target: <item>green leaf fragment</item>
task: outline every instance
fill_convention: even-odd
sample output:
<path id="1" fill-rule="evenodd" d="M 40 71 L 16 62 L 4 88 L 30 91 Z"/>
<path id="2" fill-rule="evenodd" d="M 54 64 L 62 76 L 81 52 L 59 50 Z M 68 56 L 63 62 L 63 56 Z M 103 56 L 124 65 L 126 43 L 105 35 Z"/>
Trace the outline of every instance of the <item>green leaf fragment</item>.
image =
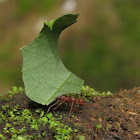
<path id="1" fill-rule="evenodd" d="M 48 105 L 53 101 L 57 98 L 56 97 L 60 96 L 67 93 L 79 93 L 81 90 L 83 84 L 83 80 L 82 80 L 67 69 L 62 62 L 58 51 L 58 39 L 61 32 L 67 27 L 75 23 L 78 16 L 78 14 L 68 14 L 63 16 L 44 24 L 44 26 L 42 30 L 38 36 L 28 45 L 20 50 L 23 57 L 23 65 L 22 69 L 23 81 L 24 82 L 26 95 L 32 100 L 38 103 L 40 103 L 44 105 Z"/>

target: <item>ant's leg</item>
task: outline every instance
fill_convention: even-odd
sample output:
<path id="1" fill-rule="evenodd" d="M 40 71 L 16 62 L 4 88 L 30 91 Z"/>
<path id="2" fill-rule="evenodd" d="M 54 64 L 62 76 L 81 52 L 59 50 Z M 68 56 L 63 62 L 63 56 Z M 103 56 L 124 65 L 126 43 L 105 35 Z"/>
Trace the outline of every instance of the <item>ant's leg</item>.
<path id="1" fill-rule="evenodd" d="M 49 108 L 48 107 L 47 114 L 51 108 L 58 103 L 58 99 L 56 102 L 57 103 L 52 104 Z"/>
<path id="2" fill-rule="evenodd" d="M 57 107 L 53 108 L 53 110 L 55 110 L 67 100 L 62 101 L 60 104 L 59 103 Z"/>
<path id="3" fill-rule="evenodd" d="M 70 112 L 69 113 L 69 117 L 67 118 L 70 118 L 71 114 L 73 108 L 74 102 L 72 102 Z"/>

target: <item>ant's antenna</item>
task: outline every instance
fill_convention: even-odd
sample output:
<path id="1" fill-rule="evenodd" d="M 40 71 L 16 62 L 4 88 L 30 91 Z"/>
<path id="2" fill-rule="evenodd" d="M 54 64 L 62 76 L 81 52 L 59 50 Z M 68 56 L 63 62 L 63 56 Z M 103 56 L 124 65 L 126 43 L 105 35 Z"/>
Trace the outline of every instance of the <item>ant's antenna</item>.
<path id="1" fill-rule="evenodd" d="M 58 103 L 58 100 L 48 108 L 47 113 L 49 113 L 49 111 L 52 107 Z"/>

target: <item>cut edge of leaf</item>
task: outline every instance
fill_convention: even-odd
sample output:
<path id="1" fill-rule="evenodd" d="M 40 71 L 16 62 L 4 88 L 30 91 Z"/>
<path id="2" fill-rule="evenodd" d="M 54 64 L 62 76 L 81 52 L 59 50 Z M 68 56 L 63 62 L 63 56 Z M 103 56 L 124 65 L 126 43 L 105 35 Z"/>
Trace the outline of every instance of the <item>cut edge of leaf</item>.
<path id="1" fill-rule="evenodd" d="M 49 27 L 50 30 L 52 30 L 56 28 L 58 28 L 58 26 L 63 26 L 61 25 L 66 26 L 63 28 L 65 28 L 71 25 L 76 22 L 77 22 L 77 19 L 79 15 L 77 12 L 76 14 L 70 13 L 71 14 L 66 14 L 56 19 L 54 19 L 48 22 L 43 23 L 48 26 L 46 27 Z M 67 20 L 66 17 L 70 19 L 71 18 L 72 18 L 74 19 L 70 21 L 72 22 L 68 22 L 67 21 L 68 25 L 63 25 L 63 23 L 65 23 L 67 22 L 64 22 L 64 21 L 63 19 L 64 17 L 66 21 Z M 44 30 L 44 26 L 43 29 L 41 30 Z M 60 25 L 59 22 L 60 22 L 61 23 Z M 63 21 L 62 23 L 61 20 L 62 21 Z"/>

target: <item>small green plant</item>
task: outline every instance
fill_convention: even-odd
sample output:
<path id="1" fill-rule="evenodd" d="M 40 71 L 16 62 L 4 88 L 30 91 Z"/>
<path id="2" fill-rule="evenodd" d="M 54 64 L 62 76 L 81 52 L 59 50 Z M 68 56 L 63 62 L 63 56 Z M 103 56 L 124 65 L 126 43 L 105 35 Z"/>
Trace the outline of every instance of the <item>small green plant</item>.
<path id="1" fill-rule="evenodd" d="M 5 96 L 4 95 L 1 99 L 5 101 L 9 101 L 9 99 Z"/>
<path id="2" fill-rule="evenodd" d="M 110 91 L 104 92 L 101 93 L 92 88 L 88 86 L 84 86 L 82 87 L 81 96 L 88 99 L 91 99 L 95 96 L 105 96 L 112 95 L 112 93 Z"/>
<path id="3" fill-rule="evenodd" d="M 6 140 L 6 136 L 5 138 L 1 133 L 0 136 L 1 140 Z"/>
<path id="4" fill-rule="evenodd" d="M 16 140 L 27 140 L 27 136 L 18 136 L 17 135 Z"/>
<path id="5" fill-rule="evenodd" d="M 102 128 L 102 124 L 98 123 L 99 124 L 95 124 L 96 129 L 101 129 Z"/>
<path id="6" fill-rule="evenodd" d="M 39 120 L 33 119 L 30 125 L 31 126 L 31 130 L 39 130 L 38 121 Z"/>
<path id="7" fill-rule="evenodd" d="M 4 105 L 6 106 L 2 106 L 2 110 L 6 111 L 10 106 L 8 105 Z"/>
<path id="8" fill-rule="evenodd" d="M 70 134 L 72 133 L 72 129 L 66 125 L 62 123 L 61 123 L 54 118 L 52 114 L 53 113 L 50 113 L 46 115 L 49 121 L 48 122 L 51 129 L 55 131 L 55 135 L 54 138 L 56 138 L 58 140 L 68 140 L 72 139 L 71 135 Z"/>
<path id="9" fill-rule="evenodd" d="M 8 93 L 11 97 L 12 96 L 15 94 L 19 93 L 23 94 L 24 90 L 22 87 L 13 86 L 11 91 L 8 91 Z"/>
<path id="10" fill-rule="evenodd" d="M 78 135 L 76 138 L 79 140 L 85 140 L 85 136 L 81 135 Z"/>
<path id="11" fill-rule="evenodd" d="M 71 97 L 81 98 L 85 100 L 86 101 L 92 100 L 94 98 L 92 97 L 98 96 L 102 96 L 102 97 L 110 95 L 112 95 L 112 93 L 110 91 L 104 92 L 101 93 L 92 88 L 88 86 L 82 86 L 82 90 L 80 94 L 79 94 L 72 93 L 66 94 Z"/>

